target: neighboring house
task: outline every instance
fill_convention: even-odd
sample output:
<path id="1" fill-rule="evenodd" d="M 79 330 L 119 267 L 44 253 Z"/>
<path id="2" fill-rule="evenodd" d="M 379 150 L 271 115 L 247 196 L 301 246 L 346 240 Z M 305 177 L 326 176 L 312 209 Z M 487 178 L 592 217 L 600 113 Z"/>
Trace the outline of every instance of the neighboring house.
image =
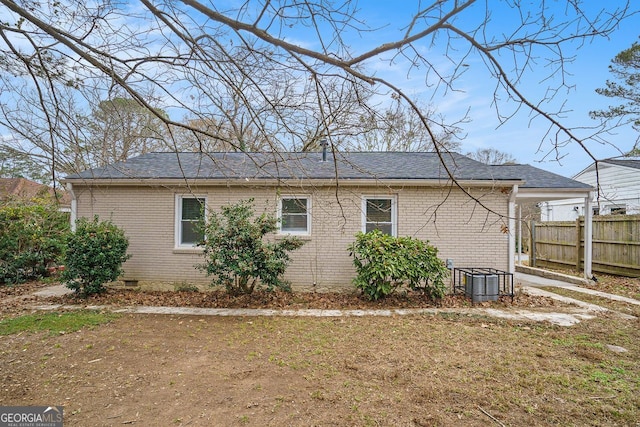
<path id="1" fill-rule="evenodd" d="M 53 198 L 56 194 L 52 188 L 46 185 L 42 184 L 23 178 L 0 178 L 0 203 L 12 198 L 27 200 L 31 200 L 37 198 Z M 60 207 L 60 211 L 70 211 L 71 200 L 69 195 L 63 192 L 58 191 L 58 196 L 56 200 Z"/>
<path id="2" fill-rule="evenodd" d="M 72 218 L 98 216 L 123 228 L 130 241 L 129 252 L 132 256 L 124 265 L 125 279 L 143 282 L 188 283 L 208 283 L 209 279 L 193 266 L 203 262 L 200 249 L 194 245 L 201 237 L 192 225 L 201 217 L 201 203 L 209 210 L 219 210 L 221 206 L 253 197 L 257 213 L 268 211 L 281 217 L 280 234 L 296 234 L 307 243 L 292 254 L 292 262 L 285 276 L 296 289 L 351 289 L 355 272 L 347 246 L 353 242 L 357 232 L 378 228 L 393 235 L 406 235 L 428 240 L 439 249 L 441 259 L 451 259 L 456 267 L 489 267 L 514 272 L 515 228 L 515 203 L 521 197 L 527 201 L 589 194 L 590 186 L 526 165 L 488 166 L 456 153 L 439 155 L 434 153 L 372 152 L 368 153 L 329 153 L 329 161 L 322 161 L 322 153 L 178 153 L 150 153 L 119 163 L 66 177 L 67 189 L 72 195 Z M 442 162 L 458 182 L 453 184 Z"/>
<path id="3" fill-rule="evenodd" d="M 594 194 L 592 210 L 594 215 L 625 214 L 640 214 L 640 159 L 607 159 L 598 162 L 591 165 L 574 176 L 573 179 L 590 185 L 595 188 L 599 186 L 599 192 Z M 560 201 L 549 201 L 540 204 L 542 221 L 572 221 L 585 214 L 581 200 L 569 199 Z"/>

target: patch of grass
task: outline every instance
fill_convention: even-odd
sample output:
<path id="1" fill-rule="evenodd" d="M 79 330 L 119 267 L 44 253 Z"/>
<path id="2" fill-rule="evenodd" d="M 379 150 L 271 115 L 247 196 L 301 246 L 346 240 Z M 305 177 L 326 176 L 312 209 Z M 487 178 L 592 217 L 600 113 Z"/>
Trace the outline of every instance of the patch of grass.
<path id="1" fill-rule="evenodd" d="M 255 359 L 261 355 L 259 352 L 255 351 L 251 351 L 245 356 L 245 360 L 249 362 Z"/>
<path id="2" fill-rule="evenodd" d="M 85 327 L 92 327 L 107 323 L 119 316 L 111 313 L 103 313 L 91 311 L 75 311 L 77 312 L 57 313 L 43 313 L 31 314 L 14 318 L 0 320 L 0 335 L 9 335 L 24 332 L 31 332 L 48 331 L 52 334 L 57 334 L 77 331 Z"/>
<path id="3" fill-rule="evenodd" d="M 553 344 L 566 347 L 580 347 L 578 346 L 591 347 L 601 349 L 605 348 L 601 343 L 597 342 L 592 342 L 592 338 L 585 334 L 577 334 L 576 336 L 554 339 L 552 340 Z"/>
<path id="4" fill-rule="evenodd" d="M 323 392 L 320 390 L 314 390 L 310 395 L 312 399 L 319 400 L 325 400 L 325 398 Z"/>

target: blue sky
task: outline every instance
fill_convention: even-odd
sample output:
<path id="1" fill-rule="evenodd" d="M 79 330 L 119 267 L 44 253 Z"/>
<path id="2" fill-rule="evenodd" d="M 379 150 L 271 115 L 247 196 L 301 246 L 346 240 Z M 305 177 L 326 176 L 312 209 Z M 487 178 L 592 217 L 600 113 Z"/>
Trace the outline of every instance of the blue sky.
<path id="1" fill-rule="evenodd" d="M 512 154 L 520 163 L 526 163 L 567 176 L 572 176 L 590 164 L 591 160 L 576 143 L 560 148 L 558 161 L 553 153 L 548 156 L 551 146 L 550 135 L 545 135 L 548 125 L 540 118 L 532 120 L 528 111 L 522 109 L 508 122 L 500 126 L 492 105 L 495 80 L 490 79 L 479 57 L 471 56 L 464 59 L 466 72 L 455 83 L 455 91 L 445 91 L 425 84 L 425 69 L 408 72 L 408 62 L 399 58 L 389 62 L 395 51 L 367 61 L 366 66 L 422 101 L 430 104 L 450 122 L 456 122 L 468 112 L 470 122 L 463 125 L 462 153 L 474 151 L 478 148 L 494 148 Z M 564 55 L 576 58 L 572 63 L 565 64 L 568 75 L 567 85 L 572 87 L 557 93 L 554 102 L 543 107 L 553 109 L 563 105 L 564 114 L 563 123 L 571 127 L 583 128 L 578 134 L 583 137 L 591 133 L 588 129 L 598 123 L 588 117 L 588 112 L 617 104 L 616 100 L 606 98 L 595 93 L 595 89 L 604 86 L 607 79 L 611 77 L 608 68 L 610 61 L 617 53 L 631 45 L 640 35 L 640 14 L 636 14 L 623 22 L 608 39 L 596 38 L 581 46 L 577 43 L 565 45 Z M 421 2 L 408 0 L 396 1 L 360 0 L 358 15 L 362 22 L 375 31 L 358 33 L 351 31 L 344 34 L 355 56 L 382 43 L 398 40 L 404 32 L 403 28 L 417 11 Z M 517 22 L 515 10 L 507 6 L 512 0 L 480 0 L 464 12 L 457 23 L 464 28 L 474 28 L 484 20 L 484 6 L 489 3 L 492 15 L 488 31 L 497 34 L 512 31 Z M 588 148 L 598 159 L 620 155 L 618 150 L 629 151 L 639 135 L 629 126 L 604 137 L 603 142 L 588 142 Z M 531 67 L 520 89 L 535 103 L 544 96 L 547 86 L 560 84 L 559 78 L 544 80 L 551 70 L 542 58 Z M 434 40 L 420 40 L 415 47 L 434 64 L 438 71 L 447 74 L 453 66 L 444 53 L 446 40 L 441 34 Z M 296 26 L 285 29 L 289 41 L 314 49 L 320 48 L 316 35 L 309 27 Z M 568 1 L 547 0 L 543 3 L 533 0 L 520 0 L 526 7 L 544 4 L 550 8 L 556 8 L 559 16 Z M 605 3 L 587 0 L 588 8 L 598 9 L 605 6 L 612 9 L 624 4 L 626 0 L 609 0 Z M 237 0 L 217 0 L 213 2 L 221 11 L 245 3 Z M 197 19 L 203 18 L 185 5 L 184 13 Z M 512 103 L 503 105 L 506 113 L 516 106 Z M 135 9 L 140 3 L 126 3 Z M 320 23 L 322 31 L 326 31 L 326 24 Z M 250 4 L 258 6 L 258 1 Z"/>
<path id="2" fill-rule="evenodd" d="M 526 163 L 567 176 L 572 176 L 586 167 L 591 161 L 587 154 L 575 143 L 562 147 L 558 153 L 548 154 L 551 147 L 550 138 L 554 135 L 545 135 L 548 126 L 545 121 L 539 118 L 532 120 L 528 111 L 520 110 L 511 120 L 501 126 L 491 105 L 494 82 L 489 79 L 476 58 L 469 58 L 468 71 L 457 82 L 458 91 L 445 93 L 426 87 L 423 80 L 424 74 L 414 73 L 406 78 L 406 68 L 399 64 L 395 67 L 390 67 L 385 64 L 376 64 L 381 76 L 391 76 L 395 83 L 402 82 L 402 86 L 434 105 L 438 112 L 444 114 L 449 121 L 461 118 L 468 109 L 471 121 L 463 126 L 466 137 L 462 143 L 462 153 L 477 149 L 489 147 L 513 154 L 520 163 Z M 608 39 L 597 38 L 580 46 L 576 43 L 565 45 L 564 55 L 575 58 L 574 62 L 566 64 L 568 88 L 561 90 L 546 108 L 556 108 L 563 104 L 563 123 L 573 127 L 589 128 L 599 123 L 589 118 L 588 111 L 604 109 L 609 105 L 616 105 L 618 101 L 596 94 L 595 89 L 604 86 L 607 79 L 611 77 L 608 67 L 612 58 L 620 51 L 630 46 L 640 35 L 640 15 L 636 14 L 622 23 Z M 366 12 L 371 26 L 388 24 L 389 36 L 398 35 L 394 22 L 407 22 L 407 18 L 416 10 L 416 2 L 389 2 L 361 1 L 360 5 Z M 629 126 L 615 130 L 614 134 L 604 135 L 601 142 L 589 141 L 587 147 L 597 159 L 620 155 L 617 147 L 625 152 L 631 149 L 638 136 L 637 132 Z M 541 98 L 549 86 L 558 84 L 560 79 L 543 80 L 549 73 L 549 67 L 540 59 L 533 67 L 521 90 L 535 101 Z M 509 31 L 513 10 L 504 7 L 503 2 L 490 2 L 492 9 L 492 30 L 496 32 Z M 441 39 L 431 46 L 425 45 L 425 55 L 441 56 L 442 65 L 445 69 L 446 59 L 440 50 L 442 46 Z M 581 137 L 591 134 L 588 128 L 575 132 Z M 371 44 L 381 40 L 362 40 L 362 44 Z M 608 6 L 625 3 L 620 1 L 609 1 Z M 566 2 L 546 2 L 554 7 Z M 471 21 L 483 18 L 470 13 Z M 601 2 L 594 2 L 590 6 L 601 8 Z M 505 111 L 515 107 L 512 103 Z M 502 3 L 503 8 L 493 7 Z"/>

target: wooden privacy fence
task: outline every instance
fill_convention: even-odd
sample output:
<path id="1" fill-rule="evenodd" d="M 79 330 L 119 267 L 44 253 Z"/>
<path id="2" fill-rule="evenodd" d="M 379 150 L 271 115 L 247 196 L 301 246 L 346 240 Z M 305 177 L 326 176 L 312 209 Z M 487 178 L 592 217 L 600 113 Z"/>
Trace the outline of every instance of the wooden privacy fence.
<path id="1" fill-rule="evenodd" d="M 608 215 L 593 217 L 593 252 L 592 271 L 632 277 L 640 277 L 640 215 Z M 582 270 L 584 259 L 584 216 L 575 221 L 563 222 L 531 222 L 531 265 L 535 267 L 569 267 Z"/>

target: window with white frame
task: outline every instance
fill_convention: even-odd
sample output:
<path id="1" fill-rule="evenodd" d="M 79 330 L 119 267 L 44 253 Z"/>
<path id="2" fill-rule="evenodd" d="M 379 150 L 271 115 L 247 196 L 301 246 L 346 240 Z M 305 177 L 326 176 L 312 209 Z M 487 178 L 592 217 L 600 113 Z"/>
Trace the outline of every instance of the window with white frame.
<path id="1" fill-rule="evenodd" d="M 610 209 L 610 214 L 613 215 L 625 215 L 627 211 L 626 210 L 626 206 L 611 206 Z"/>
<path id="2" fill-rule="evenodd" d="M 311 201 L 309 197 L 303 196 L 281 196 L 280 201 L 279 209 L 280 229 L 281 233 L 306 235 L 310 235 L 310 231 L 311 220 L 310 222 Z"/>
<path id="3" fill-rule="evenodd" d="M 206 198 L 197 196 L 187 195 L 176 195 L 176 216 L 175 239 L 175 246 L 179 248 L 192 248 L 202 241 L 204 237 L 203 231 L 199 227 L 204 219 L 205 215 Z"/>
<path id="4" fill-rule="evenodd" d="M 381 197 L 375 196 L 363 197 L 363 232 L 369 232 L 373 230 L 379 230 L 385 234 L 396 236 L 396 199 L 392 196 Z"/>

